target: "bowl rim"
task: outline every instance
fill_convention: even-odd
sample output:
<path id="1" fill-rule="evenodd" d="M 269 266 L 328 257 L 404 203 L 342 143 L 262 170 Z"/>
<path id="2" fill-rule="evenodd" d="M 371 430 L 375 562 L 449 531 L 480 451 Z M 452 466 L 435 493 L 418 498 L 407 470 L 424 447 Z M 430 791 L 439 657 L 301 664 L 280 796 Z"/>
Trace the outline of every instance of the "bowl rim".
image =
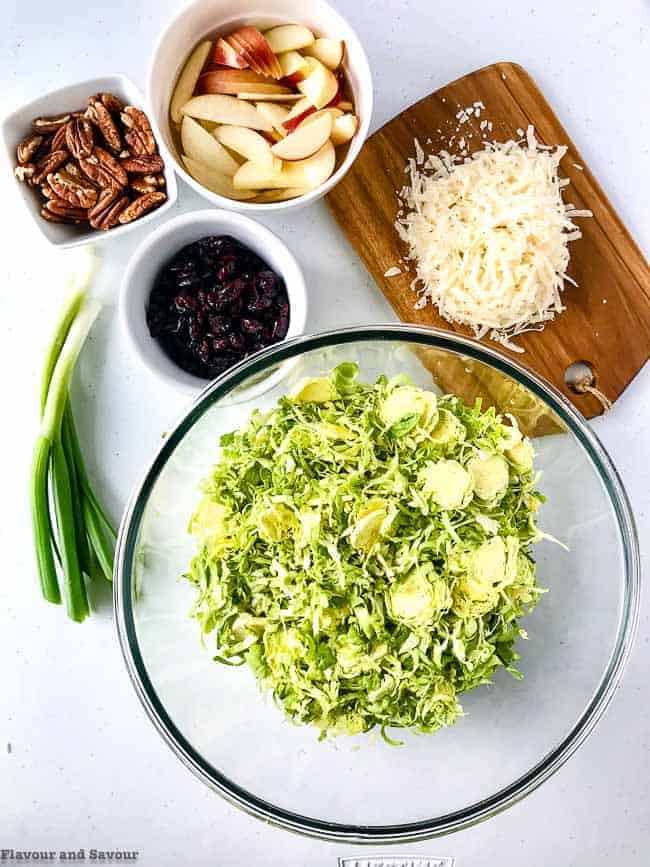
<path id="1" fill-rule="evenodd" d="M 614 695 L 632 647 L 638 618 L 640 590 L 640 560 L 638 538 L 630 503 L 619 476 L 603 445 L 576 408 L 551 384 L 512 359 L 470 337 L 430 327 L 401 324 L 336 329 L 299 337 L 269 348 L 245 360 L 211 383 L 197 398 L 166 439 L 128 501 L 118 536 L 115 558 L 114 593 L 118 639 L 132 683 L 151 721 L 174 752 L 191 771 L 230 803 L 265 822 L 324 841 L 359 843 L 407 843 L 440 836 L 477 824 L 517 803 L 552 776 L 591 734 Z M 387 341 L 404 339 L 430 347 L 458 351 L 477 361 L 487 363 L 524 385 L 554 410 L 582 445 L 601 476 L 617 519 L 624 555 L 624 593 L 615 644 L 600 681 L 584 711 L 563 740 L 525 773 L 494 794 L 461 809 L 434 818 L 399 824 L 358 826 L 306 817 L 276 806 L 235 784 L 207 762 L 178 730 L 158 698 L 140 654 L 131 602 L 131 569 L 140 525 L 149 493 L 172 452 L 197 419 L 223 395 L 265 364 L 290 357 L 297 350 L 305 351 L 365 340 Z"/>
<path id="2" fill-rule="evenodd" d="M 109 72 L 84 79 L 74 80 L 46 92 L 17 107 L 4 116 L 0 124 L 0 135 L 3 141 L 4 161 L 13 175 L 13 165 L 11 154 L 17 145 L 11 138 L 11 127 L 15 124 L 22 124 L 26 117 L 33 118 L 37 108 L 49 99 L 63 95 L 67 91 L 88 86 L 88 97 L 98 91 L 105 82 L 110 81 L 118 82 L 118 89 L 123 93 L 130 91 L 138 97 L 138 107 L 147 112 L 149 119 L 151 113 L 146 96 L 142 91 L 126 74 L 119 72 Z M 103 244 L 160 217 L 176 203 L 178 195 L 175 161 L 165 148 L 158 131 L 154 129 L 156 140 L 159 150 L 165 161 L 164 169 L 166 200 L 162 205 L 128 224 L 115 226 L 110 232 L 89 228 L 82 233 L 68 237 L 63 240 L 55 240 L 46 233 L 44 220 L 38 218 L 37 214 L 30 212 L 33 222 L 46 242 L 53 247 L 60 249 L 69 249 L 90 244 Z"/>
<path id="3" fill-rule="evenodd" d="M 286 285 L 290 314 L 288 331 L 284 341 L 300 336 L 304 331 L 308 309 L 308 294 L 304 274 L 295 256 L 284 241 L 275 232 L 251 217 L 225 209 L 202 209 L 187 212 L 167 220 L 150 233 L 133 251 L 123 272 L 118 295 L 119 318 L 122 329 L 134 353 L 149 371 L 178 391 L 195 396 L 205 391 L 206 381 L 192 375 L 179 368 L 179 375 L 174 375 L 171 371 L 175 366 L 172 361 L 168 367 L 153 361 L 143 352 L 141 343 L 136 334 L 128 300 L 133 291 L 134 275 L 144 259 L 150 257 L 153 248 L 181 228 L 214 223 L 220 233 L 227 232 L 237 238 L 239 229 L 247 228 L 260 239 L 260 246 L 274 245 L 283 257 L 283 267 L 279 269 Z M 284 372 L 280 369 L 265 378 L 265 388 L 271 388 Z M 160 259 L 160 267 L 169 254 Z M 202 236 L 199 232 L 196 240 Z"/>
<path id="4" fill-rule="evenodd" d="M 325 0 L 317 0 L 320 5 L 326 7 L 333 18 L 338 18 L 349 30 L 355 40 L 360 60 L 359 68 L 362 77 L 367 79 L 365 97 L 368 103 L 368 107 L 350 144 L 344 160 L 326 181 L 316 188 L 296 198 L 277 202 L 250 202 L 230 199 L 211 191 L 194 179 L 167 146 L 154 109 L 152 97 L 153 83 L 155 79 L 154 70 L 163 41 L 193 7 L 200 5 L 203 0 L 193 0 L 172 16 L 157 37 L 148 66 L 146 80 L 146 101 L 150 122 L 160 147 L 164 149 L 173 171 L 198 194 L 217 207 L 241 212 L 251 216 L 303 207 L 320 199 L 338 184 L 351 168 L 368 136 L 374 108 L 374 91 L 371 67 L 364 47 L 354 28 L 338 10 Z"/>

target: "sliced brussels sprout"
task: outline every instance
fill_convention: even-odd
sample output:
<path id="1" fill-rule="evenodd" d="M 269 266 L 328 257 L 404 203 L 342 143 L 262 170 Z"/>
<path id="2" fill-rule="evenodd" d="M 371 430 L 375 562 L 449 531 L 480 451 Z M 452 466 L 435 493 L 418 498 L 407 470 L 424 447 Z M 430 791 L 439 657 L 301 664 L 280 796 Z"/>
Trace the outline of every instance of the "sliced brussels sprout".
<path id="1" fill-rule="evenodd" d="M 366 551 L 370 550 L 390 524 L 392 517 L 388 501 L 380 498 L 372 498 L 358 511 L 357 520 L 350 533 L 350 543 L 355 547 Z"/>
<path id="2" fill-rule="evenodd" d="M 431 392 L 411 386 L 404 385 L 393 389 L 380 403 L 379 412 L 381 419 L 387 428 L 393 428 L 397 423 L 410 416 L 415 416 L 415 424 L 425 427 L 429 427 L 437 422 L 437 403 L 435 395 Z"/>
<path id="3" fill-rule="evenodd" d="M 473 494 L 473 481 L 471 476 L 457 460 L 440 460 L 436 462 L 428 462 L 420 473 L 419 481 L 425 494 L 430 496 L 433 501 L 442 509 L 448 510 L 460 508 L 467 504 Z"/>
<path id="4" fill-rule="evenodd" d="M 450 444 L 464 441 L 466 434 L 465 428 L 461 421 L 452 413 L 448 409 L 440 408 L 438 416 L 438 422 L 429 435 L 434 442 L 440 444 Z"/>
<path id="5" fill-rule="evenodd" d="M 504 453 L 519 472 L 528 472 L 532 470 L 535 451 L 529 438 L 524 438 Z"/>
<path id="6" fill-rule="evenodd" d="M 190 520 L 189 531 L 197 539 L 199 543 L 205 545 L 214 553 L 228 543 L 231 534 L 230 519 L 231 512 L 228 507 L 213 500 L 209 495 L 205 495 L 201 500 L 195 513 Z"/>
<path id="7" fill-rule="evenodd" d="M 433 570 L 426 567 L 420 567 L 411 571 L 408 576 L 393 583 L 388 592 L 388 608 L 394 620 L 412 627 L 422 626 L 433 623 L 440 615 L 443 610 L 447 610 L 451 605 L 451 594 L 445 581 L 437 575 Z"/>
<path id="8" fill-rule="evenodd" d="M 316 377 L 303 380 L 297 385 L 290 396 L 293 401 L 299 403 L 323 403 L 330 402 L 336 399 L 338 395 L 335 386 L 329 378 L 325 377 Z"/>
<path id="9" fill-rule="evenodd" d="M 260 513 L 257 521 L 257 525 L 261 536 L 270 541 L 275 542 L 285 538 L 296 525 L 296 518 L 293 511 L 283 503 L 273 503 Z"/>
<path id="10" fill-rule="evenodd" d="M 493 501 L 501 498 L 507 489 L 509 480 L 509 469 L 507 461 L 499 454 L 477 455 L 468 462 L 467 469 L 473 478 L 475 494 L 481 499 L 487 501 Z"/>

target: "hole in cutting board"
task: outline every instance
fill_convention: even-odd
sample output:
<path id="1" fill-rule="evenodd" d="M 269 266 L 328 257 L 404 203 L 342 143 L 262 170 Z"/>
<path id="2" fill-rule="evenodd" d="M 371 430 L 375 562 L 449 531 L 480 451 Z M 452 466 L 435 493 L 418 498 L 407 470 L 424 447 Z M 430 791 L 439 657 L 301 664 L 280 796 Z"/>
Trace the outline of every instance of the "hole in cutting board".
<path id="1" fill-rule="evenodd" d="M 569 389 L 577 394 L 585 394 L 589 388 L 593 388 L 596 383 L 596 376 L 594 372 L 593 367 L 589 362 L 583 361 L 575 361 L 566 368 L 564 375 L 564 380 Z"/>

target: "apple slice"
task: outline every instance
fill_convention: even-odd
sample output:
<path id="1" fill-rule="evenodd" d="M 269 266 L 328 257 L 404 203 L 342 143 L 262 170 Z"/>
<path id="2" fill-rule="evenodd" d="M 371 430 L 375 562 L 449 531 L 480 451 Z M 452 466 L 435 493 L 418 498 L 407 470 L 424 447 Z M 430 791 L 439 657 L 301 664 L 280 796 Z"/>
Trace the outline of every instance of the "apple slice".
<path id="1" fill-rule="evenodd" d="M 330 116 L 333 124 L 337 118 L 342 117 L 344 113 L 337 107 L 327 107 L 311 114 L 300 123 L 303 126 L 321 117 L 322 115 L 326 114 Z"/>
<path id="2" fill-rule="evenodd" d="M 345 48 L 345 43 L 341 40 L 337 40 L 326 38 L 317 38 L 314 43 L 305 48 L 305 54 L 318 60 L 331 70 L 337 69 L 341 64 L 343 59 Z"/>
<path id="3" fill-rule="evenodd" d="M 249 190 L 255 189 L 260 190 L 296 188 L 307 190 L 315 189 L 327 180 L 333 172 L 335 164 L 335 152 L 333 146 L 329 140 L 318 151 L 307 159 L 284 164 L 281 171 L 263 166 L 250 161 L 243 164 L 234 176 L 232 181 L 235 188 Z"/>
<path id="4" fill-rule="evenodd" d="M 182 108 L 192 96 L 202 69 L 207 59 L 212 47 L 211 41 L 207 40 L 200 43 L 194 50 L 186 62 L 176 83 L 170 104 L 170 115 L 173 123 L 180 123 L 183 117 Z"/>
<path id="5" fill-rule="evenodd" d="M 277 189 L 287 188 L 291 185 L 285 180 L 283 171 L 277 169 L 277 166 L 262 165 L 252 161 L 248 161 L 241 166 L 233 177 L 232 182 L 236 189 L 252 190 Z"/>
<path id="6" fill-rule="evenodd" d="M 263 34 L 275 55 L 304 48 L 311 45 L 315 40 L 313 33 L 307 28 L 301 25 L 289 24 L 274 27 L 267 31 Z"/>
<path id="7" fill-rule="evenodd" d="M 263 35 L 256 27 L 246 26 L 238 29 L 226 37 L 226 41 L 237 51 L 241 51 L 243 55 L 248 61 L 252 69 L 260 73 L 277 79 L 282 75 L 279 63 L 270 45 Z"/>
<path id="8" fill-rule="evenodd" d="M 249 160 L 269 168 L 280 170 L 282 166 L 275 158 L 270 143 L 261 134 L 253 130 L 238 126 L 218 126 L 214 133 L 215 139 L 223 145 Z"/>
<path id="9" fill-rule="evenodd" d="M 301 95 L 293 93 L 278 93 L 256 92 L 242 92 L 237 95 L 241 99 L 265 101 L 283 103 L 289 103 L 296 102 L 301 99 Z"/>
<path id="10" fill-rule="evenodd" d="M 334 119 L 332 126 L 331 139 L 334 146 L 338 146 L 351 140 L 356 133 L 359 126 L 359 121 L 357 116 L 351 113 L 347 113 Z"/>
<path id="11" fill-rule="evenodd" d="M 261 101 L 256 103 L 256 107 L 259 113 L 271 123 L 276 134 L 282 137 L 287 136 L 287 130 L 283 127 L 283 122 L 290 113 L 288 108 L 275 102 L 267 102 Z"/>
<path id="12" fill-rule="evenodd" d="M 309 74 L 311 68 L 306 58 L 296 51 L 289 51 L 278 56 L 278 58 L 283 78 L 294 84 L 302 80 Z"/>
<path id="13" fill-rule="evenodd" d="M 252 70 L 248 69 L 241 70 L 228 68 L 207 71 L 200 75 L 197 86 L 199 93 L 204 94 L 214 93 L 231 94 L 237 94 L 247 92 L 256 92 L 276 94 L 290 94 L 291 90 L 287 87 L 269 81 L 268 77 L 263 76 Z"/>
<path id="14" fill-rule="evenodd" d="M 298 82 L 297 86 L 301 93 L 310 100 L 310 102 L 315 108 L 320 109 L 329 104 L 336 96 L 339 90 L 339 83 L 336 77 L 328 68 L 318 61 L 311 57 L 312 66 L 312 70 L 308 76 L 303 80 Z"/>
<path id="15" fill-rule="evenodd" d="M 310 190 L 302 188 L 281 188 L 262 191 L 255 197 L 254 201 L 261 203 L 268 203 L 296 198 L 306 194 Z"/>
<path id="16" fill-rule="evenodd" d="M 182 108 L 182 113 L 196 119 L 208 120 L 216 123 L 241 126 L 259 130 L 271 131 L 273 125 L 259 113 L 253 104 L 229 95 L 215 94 L 208 94 L 193 97 Z"/>
<path id="17" fill-rule="evenodd" d="M 320 149 L 330 137 L 333 124 L 331 114 L 323 113 L 308 119 L 294 131 L 271 148 L 273 154 L 283 160 L 291 161 L 304 160 Z"/>
<path id="18" fill-rule="evenodd" d="M 283 126 L 287 132 L 293 132 L 304 119 L 316 111 L 307 98 L 305 96 L 295 104 L 283 122 Z"/>
<path id="19" fill-rule="evenodd" d="M 347 112 L 352 112 L 354 109 L 353 103 L 349 101 L 345 100 L 338 101 L 338 106 L 342 111 Z"/>
<path id="20" fill-rule="evenodd" d="M 181 128 L 181 142 L 184 153 L 190 159 L 222 174 L 232 177 L 238 169 L 239 165 L 217 139 L 207 131 L 196 121 L 188 116 L 184 116 Z"/>
<path id="21" fill-rule="evenodd" d="M 314 189 L 320 186 L 331 176 L 335 166 L 335 152 L 333 144 L 328 139 L 318 151 L 307 159 L 286 164 L 281 173 L 287 187 L 298 187 L 308 189 Z"/>
<path id="22" fill-rule="evenodd" d="M 208 168 L 204 165 L 184 155 L 182 159 L 189 173 L 196 181 L 209 190 L 219 195 L 236 200 L 244 200 L 252 198 L 256 195 L 256 191 L 239 188 L 235 188 L 232 179 L 226 175 Z"/>
<path id="23" fill-rule="evenodd" d="M 223 38 L 219 38 L 216 42 L 211 57 L 212 61 L 220 65 L 233 68 L 244 69 L 249 67 L 248 61 L 239 50 L 231 45 Z"/>

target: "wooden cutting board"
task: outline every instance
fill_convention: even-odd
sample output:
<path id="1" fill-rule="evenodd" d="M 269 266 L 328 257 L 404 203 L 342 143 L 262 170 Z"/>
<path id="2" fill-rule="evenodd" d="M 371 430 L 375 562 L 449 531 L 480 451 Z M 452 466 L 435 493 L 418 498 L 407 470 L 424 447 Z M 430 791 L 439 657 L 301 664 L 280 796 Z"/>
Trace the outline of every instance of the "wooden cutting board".
<path id="1" fill-rule="evenodd" d="M 414 138 L 418 139 L 427 154 L 445 149 L 457 151 L 460 137 L 469 151 L 482 148 L 484 138 L 503 141 L 518 137 L 517 132 L 533 123 L 538 140 L 549 145 L 567 144 L 568 151 L 561 163 L 561 174 L 572 182 L 565 190 L 564 200 L 593 211 L 593 218 L 578 219 L 584 237 L 570 244 L 571 262 L 568 273 L 579 285 L 567 285 L 564 294 L 565 311 L 541 332 L 531 332 L 516 338 L 525 354 L 504 351 L 550 380 L 589 418 L 602 413 L 602 405 L 594 396 L 574 394 L 564 382 L 566 368 L 574 362 L 587 362 L 595 372 L 597 388 L 613 403 L 650 357 L 650 271 L 648 264 L 536 84 L 523 68 L 513 63 L 497 63 L 469 74 L 411 106 L 370 137 L 347 175 L 326 198 L 331 210 L 353 246 L 402 321 L 439 327 L 471 334 L 471 330 L 445 322 L 431 305 L 421 310 L 414 310 L 415 295 L 409 286 L 413 276 L 400 261 L 406 250 L 393 228 L 398 205 L 396 191 L 404 186 L 406 158 L 414 155 Z M 479 116 L 459 125 L 457 112 L 480 101 L 485 107 Z M 384 273 L 399 264 L 402 274 L 388 278 Z M 484 120 L 493 122 L 491 133 L 479 127 Z M 448 146 L 451 135 L 456 143 Z"/>

